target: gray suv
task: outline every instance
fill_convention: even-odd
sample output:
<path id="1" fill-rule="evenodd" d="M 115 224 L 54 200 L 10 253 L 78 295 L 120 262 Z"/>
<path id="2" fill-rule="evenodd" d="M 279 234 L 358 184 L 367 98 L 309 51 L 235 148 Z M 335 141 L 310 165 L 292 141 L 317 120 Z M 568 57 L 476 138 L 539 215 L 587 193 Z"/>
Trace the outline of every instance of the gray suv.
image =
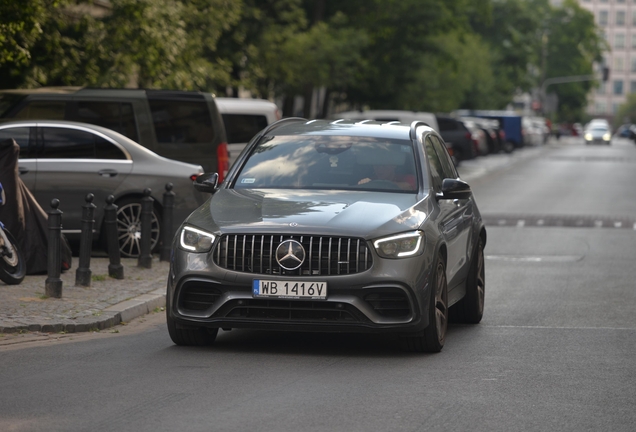
<path id="1" fill-rule="evenodd" d="M 217 171 L 222 178 L 229 168 L 225 129 L 213 96 L 208 93 L 183 91 L 131 89 L 113 89 L 66 87 L 51 87 L 27 90 L 0 90 L 0 119 L 23 120 L 66 120 L 93 124 L 116 131 L 158 154 L 167 158 L 203 166 L 205 171 Z"/>

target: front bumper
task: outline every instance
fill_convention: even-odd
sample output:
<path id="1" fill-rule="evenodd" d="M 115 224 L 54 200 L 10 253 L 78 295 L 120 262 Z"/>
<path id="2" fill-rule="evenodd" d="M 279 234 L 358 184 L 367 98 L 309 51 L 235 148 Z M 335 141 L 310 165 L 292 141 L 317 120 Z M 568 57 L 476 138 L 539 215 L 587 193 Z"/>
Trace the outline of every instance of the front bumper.
<path id="1" fill-rule="evenodd" d="M 419 331 L 427 326 L 428 322 L 430 263 L 431 259 L 425 255 L 404 259 L 392 260 L 375 257 L 373 266 L 369 270 L 359 273 L 346 275 L 312 276 L 311 280 L 327 282 L 328 297 L 324 300 L 254 298 L 252 289 L 253 279 L 274 279 L 284 281 L 305 280 L 309 277 L 274 276 L 228 270 L 220 267 L 213 261 L 212 255 L 191 253 L 175 248 L 168 281 L 167 298 L 170 317 L 181 327 L 243 328 L 301 331 L 339 332 L 404 332 Z"/>

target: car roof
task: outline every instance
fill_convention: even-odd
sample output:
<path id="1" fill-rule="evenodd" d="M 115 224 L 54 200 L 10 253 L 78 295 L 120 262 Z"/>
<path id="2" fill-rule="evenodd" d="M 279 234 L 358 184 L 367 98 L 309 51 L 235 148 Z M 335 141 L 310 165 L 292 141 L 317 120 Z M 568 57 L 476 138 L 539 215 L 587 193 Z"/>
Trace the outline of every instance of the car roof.
<path id="1" fill-rule="evenodd" d="M 19 126 L 30 127 L 37 126 L 44 127 L 48 126 L 57 127 L 68 127 L 92 130 L 107 137 L 111 140 L 116 142 L 122 147 L 132 156 L 133 160 L 143 154 L 162 159 L 168 159 L 139 144 L 131 139 L 117 132 L 107 128 L 93 124 L 78 122 L 58 120 L 19 120 L 17 121 L 0 121 L 0 129 L 8 127 L 21 127 Z M 177 164 L 198 168 L 197 165 L 179 161 L 171 160 Z"/>
<path id="2" fill-rule="evenodd" d="M 411 130 L 413 123 L 403 123 L 396 121 L 386 122 L 364 119 L 366 120 L 350 119 L 322 120 L 312 120 L 288 118 L 272 124 L 267 130 L 266 135 L 315 135 L 338 136 L 364 136 L 391 139 L 396 139 L 411 140 Z M 422 128 L 422 132 L 436 132 L 422 121 L 418 129 Z"/>

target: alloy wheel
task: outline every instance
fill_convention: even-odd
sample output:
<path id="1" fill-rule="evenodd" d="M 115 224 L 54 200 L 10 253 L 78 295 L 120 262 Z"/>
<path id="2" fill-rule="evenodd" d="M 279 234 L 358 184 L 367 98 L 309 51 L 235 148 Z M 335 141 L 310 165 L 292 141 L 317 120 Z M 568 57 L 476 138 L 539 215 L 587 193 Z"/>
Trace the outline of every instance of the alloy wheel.
<path id="1" fill-rule="evenodd" d="M 117 209 L 117 225 L 118 241 L 121 255 L 127 257 L 137 257 L 140 255 L 141 239 L 141 213 L 142 207 L 140 203 L 126 203 Z M 158 218 L 153 210 L 151 217 L 151 234 L 150 251 L 154 249 L 159 241 L 160 227 Z"/>
<path id="2" fill-rule="evenodd" d="M 448 301 L 447 284 L 444 265 L 440 262 L 437 267 L 435 301 L 435 315 L 438 340 L 441 344 L 444 341 L 448 323 Z"/>

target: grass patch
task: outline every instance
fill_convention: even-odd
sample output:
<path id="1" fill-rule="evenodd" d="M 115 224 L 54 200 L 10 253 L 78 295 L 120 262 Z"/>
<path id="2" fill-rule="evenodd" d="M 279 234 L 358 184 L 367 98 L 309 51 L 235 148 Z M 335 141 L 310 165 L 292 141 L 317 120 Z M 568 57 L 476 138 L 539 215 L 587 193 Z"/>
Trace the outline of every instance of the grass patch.
<path id="1" fill-rule="evenodd" d="M 92 275 L 91 278 L 92 281 L 106 281 L 108 277 L 108 275 Z"/>

